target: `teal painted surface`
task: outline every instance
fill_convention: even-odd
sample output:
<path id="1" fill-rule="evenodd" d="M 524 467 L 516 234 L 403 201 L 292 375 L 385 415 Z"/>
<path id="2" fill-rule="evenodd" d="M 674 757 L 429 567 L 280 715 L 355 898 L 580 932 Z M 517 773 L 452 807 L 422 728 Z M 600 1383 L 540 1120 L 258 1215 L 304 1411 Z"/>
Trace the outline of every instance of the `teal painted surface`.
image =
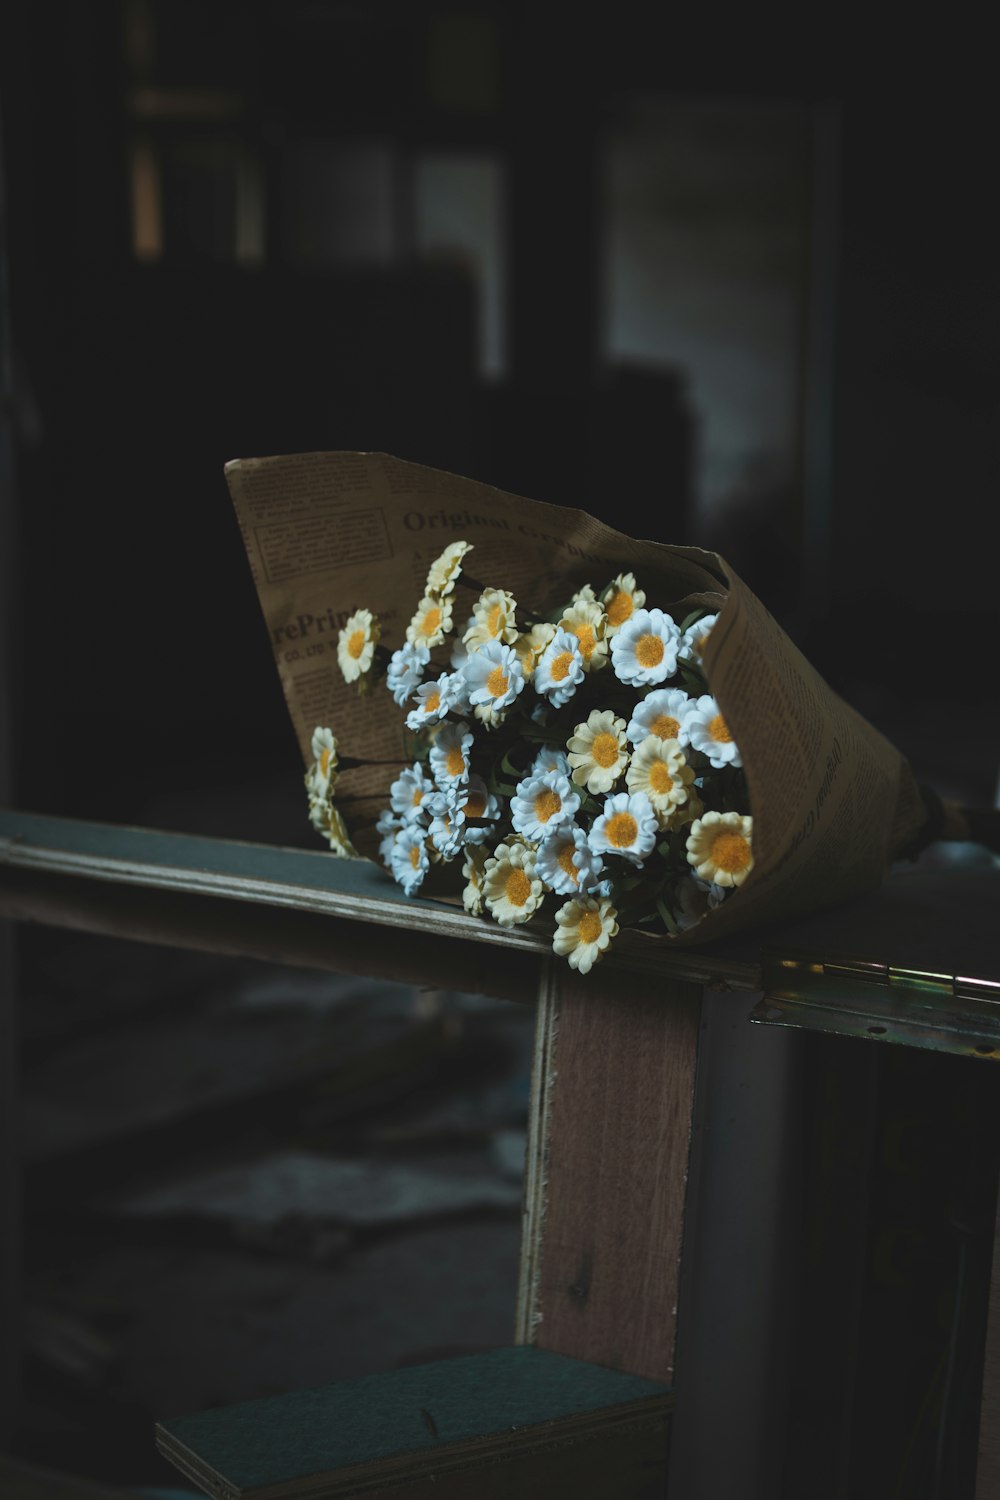
<path id="1" fill-rule="evenodd" d="M 669 1392 L 665 1385 L 526 1346 L 515 1346 L 417 1367 L 410 1367 L 162 1422 L 159 1426 L 232 1484 L 247 1489 L 439 1447 Z"/>

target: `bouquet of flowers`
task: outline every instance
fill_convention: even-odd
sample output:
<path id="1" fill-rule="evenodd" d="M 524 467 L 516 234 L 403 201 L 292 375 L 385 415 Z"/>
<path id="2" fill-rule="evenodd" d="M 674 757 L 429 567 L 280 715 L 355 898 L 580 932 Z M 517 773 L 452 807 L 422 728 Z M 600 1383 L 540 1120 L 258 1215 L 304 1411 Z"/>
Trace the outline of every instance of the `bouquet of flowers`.
<path id="1" fill-rule="evenodd" d="M 471 543 L 452 542 L 433 562 L 401 646 L 391 654 L 379 645 L 379 620 L 366 607 L 353 612 L 339 632 L 337 654 L 342 678 L 365 694 L 380 680 L 391 694 L 410 734 L 410 763 L 400 766 L 377 824 L 381 860 L 407 894 L 417 893 L 434 868 L 454 864 L 465 909 L 511 927 L 548 912 L 555 918 L 554 949 L 583 974 L 605 953 L 622 924 L 677 934 L 732 897 L 753 869 L 753 823 L 739 749 L 704 676 L 703 651 L 717 616 L 698 607 L 681 621 L 648 600 L 632 573 L 619 573 L 597 590 L 587 583 L 544 616 L 519 604 L 511 591 L 474 582 L 465 573 Z M 336 796 L 338 741 L 335 727 L 320 726 L 314 732 L 306 783 L 310 820 L 338 855 L 353 849 Z M 463 613 L 460 600 L 470 589 L 474 603 Z"/>
<path id="2" fill-rule="evenodd" d="M 730 566 L 715 553 L 626 537 L 580 511 L 545 504 L 380 454 L 316 453 L 234 461 L 226 473 L 303 759 L 311 822 L 335 854 L 377 857 L 407 893 L 461 900 L 477 920 L 551 925 L 555 950 L 586 973 L 625 927 L 670 944 L 702 943 L 839 902 L 877 886 L 895 858 L 926 839 L 935 819 L 904 758 L 874 727 L 832 691 Z"/>

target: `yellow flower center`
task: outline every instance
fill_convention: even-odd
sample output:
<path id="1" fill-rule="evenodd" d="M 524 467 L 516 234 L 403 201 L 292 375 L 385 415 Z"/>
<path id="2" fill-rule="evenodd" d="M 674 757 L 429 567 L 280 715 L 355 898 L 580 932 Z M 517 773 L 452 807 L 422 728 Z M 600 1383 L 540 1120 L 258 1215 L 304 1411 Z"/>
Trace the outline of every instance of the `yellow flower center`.
<path id="1" fill-rule="evenodd" d="M 546 788 L 537 795 L 534 802 L 534 809 L 538 821 L 544 823 L 561 810 L 562 806 L 561 797 L 552 789 Z"/>
<path id="2" fill-rule="evenodd" d="M 572 878 L 575 884 L 579 884 L 579 872 L 573 862 L 573 858 L 576 851 L 575 843 L 567 843 L 561 849 L 558 855 L 558 864 L 565 873 Z"/>
<path id="3" fill-rule="evenodd" d="M 531 883 L 524 870 L 519 867 L 511 867 L 505 881 L 505 894 L 508 900 L 512 905 L 523 906 L 529 898 L 531 893 Z"/>
<path id="4" fill-rule="evenodd" d="M 433 604 L 425 613 L 420 623 L 420 633 L 429 637 L 436 633 L 441 626 L 442 612 L 439 606 Z"/>
<path id="5" fill-rule="evenodd" d="M 600 767 L 607 768 L 615 764 L 619 756 L 619 744 L 617 736 L 608 732 L 601 732 L 596 735 L 593 741 L 591 751 L 593 759 Z"/>
<path id="6" fill-rule="evenodd" d="M 364 630 L 358 629 L 351 634 L 347 644 L 347 650 L 349 655 L 355 660 L 359 659 L 364 649 L 366 638 Z"/>
<path id="7" fill-rule="evenodd" d="M 619 589 L 607 603 L 606 608 L 609 623 L 615 626 L 621 625 L 630 618 L 633 613 L 634 607 L 632 595 Z"/>
<path id="8" fill-rule="evenodd" d="M 333 753 L 332 748 L 324 748 L 321 752 L 319 762 L 320 772 L 323 777 L 327 776 L 331 758 Z"/>
<path id="9" fill-rule="evenodd" d="M 649 633 L 640 637 L 635 648 L 636 659 L 643 668 L 649 669 L 657 666 L 662 662 L 665 649 L 662 639 L 657 634 Z"/>
<path id="10" fill-rule="evenodd" d="M 495 698 L 503 696 L 508 689 L 509 679 L 501 667 L 497 666 L 490 673 L 486 680 L 486 686 L 491 695 Z"/>
<path id="11" fill-rule="evenodd" d="M 486 798 L 482 793 L 477 791 L 470 794 L 467 800 L 465 807 L 466 816 L 470 818 L 478 818 L 484 816 L 486 807 Z"/>
<path id="12" fill-rule="evenodd" d="M 424 794 L 422 788 L 418 787 L 414 789 L 412 797 L 412 806 L 416 807 L 420 805 Z"/>
<path id="13" fill-rule="evenodd" d="M 436 712 L 439 708 L 441 703 L 441 698 L 440 693 L 435 690 L 430 693 L 424 701 L 424 709 L 426 713 Z"/>
<path id="14" fill-rule="evenodd" d="M 418 868 L 420 852 L 418 846 L 414 845 L 409 849 L 409 857 L 411 865 L 414 869 Z"/>
<path id="15" fill-rule="evenodd" d="M 651 766 L 649 772 L 649 784 L 657 794 L 667 794 L 672 790 L 674 783 L 667 766 L 664 762 L 657 760 Z"/>
<path id="16" fill-rule="evenodd" d="M 752 853 L 750 844 L 742 834 L 731 830 L 727 830 L 717 835 L 712 844 L 711 857 L 717 867 L 730 873 L 737 873 L 748 869 L 752 860 Z"/>
<path id="17" fill-rule="evenodd" d="M 722 715 L 718 713 L 712 720 L 708 726 L 710 735 L 715 741 L 727 743 L 732 741 L 732 735 Z"/>
<path id="18" fill-rule="evenodd" d="M 556 656 L 551 663 L 550 674 L 554 681 L 563 681 L 568 675 L 573 658 L 572 652 L 563 652 Z"/>
<path id="19" fill-rule="evenodd" d="M 667 714 L 659 714 L 650 726 L 650 733 L 664 740 L 678 737 L 680 726 L 677 719 Z"/>
<path id="20" fill-rule="evenodd" d="M 490 609 L 487 616 L 487 628 L 491 636 L 495 637 L 500 634 L 503 623 L 503 610 L 500 603 L 495 603 Z"/>
<path id="21" fill-rule="evenodd" d="M 708 640 L 711 634 L 711 627 L 695 640 L 695 648 L 699 653 L 703 653 Z"/>
<path id="22" fill-rule="evenodd" d="M 623 848 L 631 846 L 637 838 L 638 828 L 635 818 L 629 812 L 620 812 L 612 815 L 607 821 L 605 828 L 605 834 L 609 843 L 616 848 Z"/>
<path id="23" fill-rule="evenodd" d="M 453 745 L 448 749 L 445 762 L 448 775 L 454 777 L 460 777 L 465 772 L 465 758 L 461 745 Z"/>
<path id="24" fill-rule="evenodd" d="M 581 653 L 587 662 L 595 651 L 596 642 L 593 627 L 588 623 L 582 623 L 576 627 L 575 633 L 580 647 Z"/>
<path id="25" fill-rule="evenodd" d="M 587 910 L 581 917 L 578 926 L 578 932 L 581 942 L 590 944 L 596 942 L 601 935 L 603 925 L 599 912 Z"/>

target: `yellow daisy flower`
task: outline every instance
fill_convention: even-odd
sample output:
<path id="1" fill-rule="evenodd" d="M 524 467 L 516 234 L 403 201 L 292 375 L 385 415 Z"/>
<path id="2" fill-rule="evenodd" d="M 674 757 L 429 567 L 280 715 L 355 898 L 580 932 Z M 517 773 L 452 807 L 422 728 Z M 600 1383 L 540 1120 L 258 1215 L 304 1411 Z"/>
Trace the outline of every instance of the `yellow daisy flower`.
<path id="1" fill-rule="evenodd" d="M 644 606 L 646 598 L 645 592 L 637 589 L 635 577 L 631 572 L 618 575 L 603 593 L 600 600 L 607 617 L 607 633 L 609 637 L 614 636 L 631 617 L 636 610 Z"/>
<path id="2" fill-rule="evenodd" d="M 462 868 L 462 873 L 467 882 L 463 892 L 463 906 L 470 914 L 479 915 L 483 912 L 484 898 L 484 880 L 487 852 L 483 846 L 466 844 L 465 857 Z"/>
<path id="3" fill-rule="evenodd" d="M 513 647 L 521 662 L 526 678 L 531 677 L 541 657 L 556 634 L 556 626 L 549 622 L 537 622 L 528 632 L 518 635 L 513 643 Z"/>
<path id="4" fill-rule="evenodd" d="M 626 775 L 626 783 L 630 792 L 645 792 L 654 808 L 660 829 L 668 827 L 676 811 L 687 803 L 695 774 L 693 768 L 688 765 L 678 742 L 673 739 L 663 740 L 655 735 L 650 735 L 634 750 Z"/>
<path id="5" fill-rule="evenodd" d="M 457 582 L 462 570 L 462 561 L 466 554 L 472 550 L 472 545 L 464 541 L 457 541 L 448 545 L 443 552 L 434 562 L 428 572 L 425 588 L 426 594 L 440 597 L 451 593 Z"/>
<path id="6" fill-rule="evenodd" d="M 601 605 L 595 601 L 581 599 L 571 605 L 559 622 L 559 627 L 575 635 L 578 641 L 585 671 L 589 671 L 605 666 L 608 660 L 607 617 Z"/>
<path id="7" fill-rule="evenodd" d="M 337 650 L 338 661 L 344 680 L 348 683 L 356 682 L 370 671 L 374 657 L 375 647 L 380 637 L 380 626 L 376 617 L 367 609 L 360 609 L 350 616 L 339 634 Z"/>
<path id="8" fill-rule="evenodd" d="M 735 887 L 743 884 L 753 867 L 752 842 L 752 817 L 734 812 L 720 813 L 712 810 L 692 823 L 686 846 L 688 860 L 699 877 L 722 887 Z"/>
<path id="9" fill-rule="evenodd" d="M 544 889 L 541 879 L 535 873 L 535 853 L 523 844 L 514 841 L 497 846 L 495 853 L 485 860 L 484 899 L 485 905 L 500 925 L 511 926 L 528 920 L 543 899 Z"/>
<path id="10" fill-rule="evenodd" d="M 474 607 L 473 620 L 463 637 L 463 642 L 472 651 L 492 641 L 511 646 L 516 640 L 518 633 L 515 623 L 516 602 L 513 595 L 508 591 L 486 588 Z"/>
<path id="11" fill-rule="evenodd" d="M 573 782 L 596 794 L 608 792 L 628 765 L 628 754 L 626 748 L 626 723 L 610 710 L 596 710 L 591 711 L 586 723 L 577 725 L 574 734 L 567 743 Z"/>
<path id="12" fill-rule="evenodd" d="M 569 966 L 586 975 L 607 950 L 613 937 L 618 933 L 617 912 L 610 899 L 582 896 L 571 899 L 556 914 L 557 925 L 553 940 L 553 948 L 556 953 L 567 958 Z"/>
<path id="13" fill-rule="evenodd" d="M 451 598 L 447 596 L 439 597 L 427 593 L 420 601 L 406 632 L 406 638 L 411 644 L 420 645 L 430 648 L 442 644 L 453 625 L 453 607 Z"/>
<path id="14" fill-rule="evenodd" d="M 330 803 L 328 810 L 328 817 L 324 831 L 327 835 L 332 853 L 337 857 L 344 858 L 358 857 L 357 851 L 351 842 L 346 825 L 338 809 Z"/>

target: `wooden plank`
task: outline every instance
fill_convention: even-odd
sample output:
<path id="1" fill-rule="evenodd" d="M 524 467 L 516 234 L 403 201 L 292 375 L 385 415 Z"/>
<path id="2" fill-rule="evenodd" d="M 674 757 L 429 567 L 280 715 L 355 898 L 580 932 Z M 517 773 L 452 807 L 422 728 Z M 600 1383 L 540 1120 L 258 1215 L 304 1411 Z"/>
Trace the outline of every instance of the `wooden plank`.
<path id="1" fill-rule="evenodd" d="M 995 1230 L 984 1358 L 977 1460 L 975 1500 L 995 1500 L 1000 1493 L 1000 1200 L 998 1200 L 997 1216 Z"/>
<path id="2" fill-rule="evenodd" d="M 506 952 L 468 938 L 444 940 L 438 934 L 418 929 L 380 931 L 359 917 L 355 920 L 286 907 L 248 906 L 242 899 L 146 888 L 39 870 L 0 868 L 0 916 L 162 945 L 446 989 L 532 1003 L 537 986 L 538 955 L 515 947 Z"/>
<path id="3" fill-rule="evenodd" d="M 471 918 L 459 904 L 420 897 L 407 898 L 378 865 L 366 860 L 340 860 L 323 853 L 93 823 L 0 810 L 0 914 L 84 927 L 84 908 L 102 933 L 110 930 L 101 908 L 114 905 L 117 935 L 143 938 L 144 932 L 123 930 L 131 915 L 145 928 L 151 913 L 170 909 L 162 897 L 201 898 L 205 916 L 201 940 L 187 945 L 257 955 L 256 950 L 211 945 L 210 935 L 221 900 L 243 906 L 243 925 L 267 929 L 274 913 L 289 911 L 393 930 L 384 942 L 404 957 L 411 945 L 444 953 L 454 944 L 480 947 L 475 970 L 506 969 L 519 953 L 542 961 L 551 951 L 551 939 L 542 923 L 510 929 L 487 918 Z M 658 977 L 666 973 L 723 988 L 759 988 L 758 962 L 699 950 L 671 950 L 669 941 L 623 932 L 606 964 L 609 970 L 638 969 Z M 123 894 L 136 889 L 163 895 L 147 905 L 123 901 Z M 65 883 L 73 880 L 93 884 L 96 893 L 88 898 L 82 885 Z M 100 892 L 110 883 L 116 888 L 113 902 Z M 347 963 L 326 962 L 325 967 L 348 968 Z M 194 916 L 200 908 L 193 904 L 185 908 Z"/>
<path id="4" fill-rule="evenodd" d="M 673 1377 L 679 1275 L 701 994 L 699 986 L 672 980 L 653 985 L 638 975 L 625 983 L 596 985 L 553 960 L 546 968 L 539 995 L 533 1109 L 530 1130 L 517 1339 L 573 1357 L 667 1382 Z"/>

